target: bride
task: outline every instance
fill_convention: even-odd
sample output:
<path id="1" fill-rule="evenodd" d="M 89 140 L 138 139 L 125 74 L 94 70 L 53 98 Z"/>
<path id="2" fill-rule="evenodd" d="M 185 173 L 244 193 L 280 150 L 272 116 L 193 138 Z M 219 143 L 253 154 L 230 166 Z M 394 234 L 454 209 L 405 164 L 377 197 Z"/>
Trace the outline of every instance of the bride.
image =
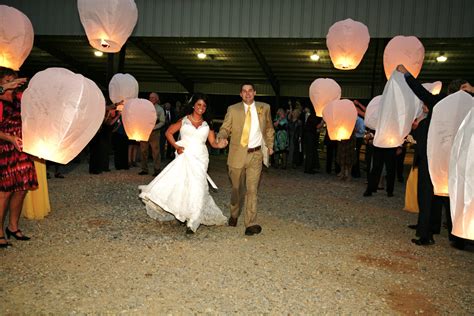
<path id="1" fill-rule="evenodd" d="M 204 115 L 206 111 L 208 100 L 205 94 L 195 94 L 189 102 L 193 105 L 192 112 L 173 124 L 167 130 L 165 134 L 168 141 L 176 150 L 176 158 L 148 185 L 138 187 L 142 190 L 139 196 L 146 205 L 147 214 L 152 218 L 162 221 L 177 219 L 182 222 L 186 222 L 188 235 L 194 233 L 200 224 L 209 225 L 224 225 L 227 219 L 209 194 L 208 179 L 213 184 L 207 173 L 209 158 L 206 140 L 215 148 L 223 148 L 227 146 L 227 140 L 216 141 L 215 134 L 206 120 Z M 181 139 L 176 142 L 172 135 L 179 131 Z"/>

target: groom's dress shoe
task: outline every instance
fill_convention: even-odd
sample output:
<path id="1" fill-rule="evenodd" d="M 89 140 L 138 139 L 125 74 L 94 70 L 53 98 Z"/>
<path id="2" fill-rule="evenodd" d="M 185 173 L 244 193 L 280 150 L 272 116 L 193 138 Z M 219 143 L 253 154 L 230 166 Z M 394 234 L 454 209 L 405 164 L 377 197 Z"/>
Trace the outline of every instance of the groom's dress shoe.
<path id="1" fill-rule="evenodd" d="M 434 239 L 430 239 L 421 238 L 417 239 L 412 239 L 411 241 L 415 244 L 421 246 L 427 246 L 435 244 L 435 243 Z"/>
<path id="2" fill-rule="evenodd" d="M 410 224 L 412 225 L 408 225 L 408 228 L 416 230 L 418 227 L 418 225 L 416 224 Z"/>
<path id="3" fill-rule="evenodd" d="M 245 231 L 245 235 L 252 236 L 250 235 L 259 234 L 262 230 L 262 229 L 260 225 L 255 225 L 247 227 Z"/>

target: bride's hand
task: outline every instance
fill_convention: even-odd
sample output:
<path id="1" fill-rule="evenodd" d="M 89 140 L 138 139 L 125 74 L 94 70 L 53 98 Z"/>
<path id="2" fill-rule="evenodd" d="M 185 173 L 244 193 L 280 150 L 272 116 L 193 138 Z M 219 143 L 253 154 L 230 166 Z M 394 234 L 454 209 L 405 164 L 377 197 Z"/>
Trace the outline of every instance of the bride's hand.
<path id="1" fill-rule="evenodd" d="M 180 146 L 181 147 L 178 147 L 176 151 L 177 151 L 178 155 L 182 154 L 183 153 L 185 148 Z"/>
<path id="2" fill-rule="evenodd" d="M 228 140 L 226 139 L 220 139 L 218 143 L 217 143 L 219 148 L 222 148 L 220 149 L 227 147 L 228 143 Z"/>

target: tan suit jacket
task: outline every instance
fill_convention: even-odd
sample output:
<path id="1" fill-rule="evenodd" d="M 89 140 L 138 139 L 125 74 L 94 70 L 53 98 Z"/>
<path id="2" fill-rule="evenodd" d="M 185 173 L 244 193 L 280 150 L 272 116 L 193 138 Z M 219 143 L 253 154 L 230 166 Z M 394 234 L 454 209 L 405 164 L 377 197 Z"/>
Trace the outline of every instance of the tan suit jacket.
<path id="1" fill-rule="evenodd" d="M 245 120 L 245 105 L 241 102 L 236 104 L 229 106 L 223 123 L 218 134 L 218 138 L 225 139 L 230 138 L 229 152 L 227 164 L 231 167 L 236 168 L 243 168 L 244 165 L 248 147 L 241 146 L 240 142 Z M 262 135 L 264 144 L 262 144 L 262 148 L 267 147 L 273 149 L 274 135 L 275 134 L 271 117 L 270 107 L 268 104 L 260 102 L 255 102 L 260 128 Z"/>

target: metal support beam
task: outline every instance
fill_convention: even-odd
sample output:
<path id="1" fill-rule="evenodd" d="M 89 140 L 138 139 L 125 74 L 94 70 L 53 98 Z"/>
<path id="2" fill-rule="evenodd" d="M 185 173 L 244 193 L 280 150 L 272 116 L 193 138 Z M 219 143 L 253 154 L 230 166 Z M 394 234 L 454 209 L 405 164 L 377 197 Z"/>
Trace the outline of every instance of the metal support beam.
<path id="1" fill-rule="evenodd" d="M 170 63 L 163 57 L 159 54 L 148 44 L 143 40 L 139 38 L 129 38 L 129 41 L 133 43 L 135 46 L 141 50 L 170 74 L 190 93 L 194 93 L 194 83 L 177 69 L 175 66 Z"/>
<path id="2" fill-rule="evenodd" d="M 275 106 L 279 106 L 280 90 L 280 85 L 278 80 L 271 69 L 262 53 L 258 47 L 254 39 L 247 38 L 249 39 L 245 39 L 245 41 L 253 53 L 256 58 L 262 69 L 266 75 L 275 93 L 277 105 Z"/>
<path id="3" fill-rule="evenodd" d="M 108 86 L 105 73 L 96 72 L 92 70 L 85 64 L 79 62 L 75 59 L 62 51 L 42 41 L 40 37 L 35 37 L 34 46 L 44 51 L 68 65 L 72 68 L 77 72 L 94 81 L 102 90 L 106 90 Z"/>

